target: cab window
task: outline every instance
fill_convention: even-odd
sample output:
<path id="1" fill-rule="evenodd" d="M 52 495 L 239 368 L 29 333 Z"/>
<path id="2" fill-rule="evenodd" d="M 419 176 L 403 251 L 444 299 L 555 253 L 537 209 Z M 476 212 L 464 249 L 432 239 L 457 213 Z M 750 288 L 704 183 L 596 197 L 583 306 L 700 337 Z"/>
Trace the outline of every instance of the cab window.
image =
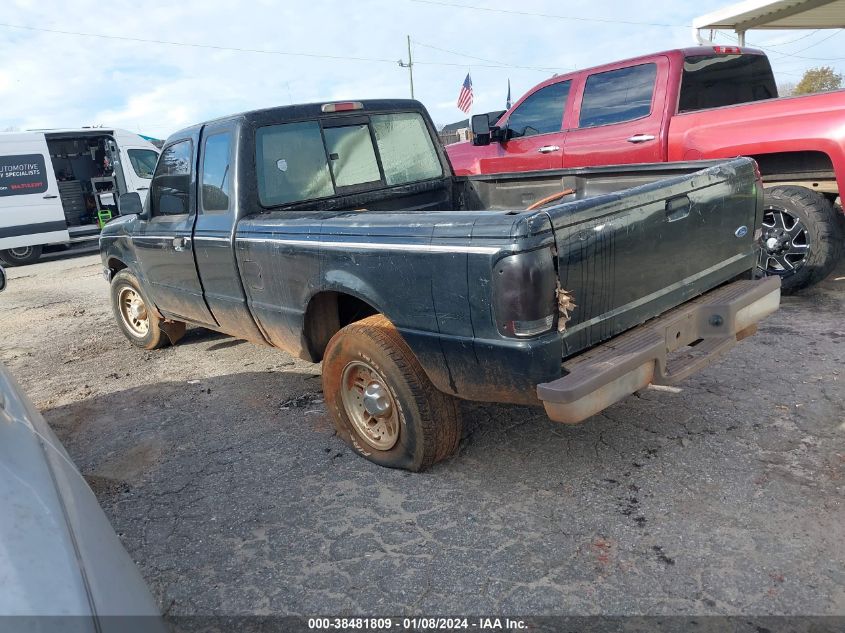
<path id="1" fill-rule="evenodd" d="M 583 96 L 579 120 L 579 128 L 586 128 L 618 123 L 638 119 L 649 115 L 657 72 L 656 64 L 650 63 L 594 74 L 587 78 Z"/>
<path id="2" fill-rule="evenodd" d="M 190 201 L 192 150 L 192 144 L 190 140 L 184 140 L 171 145 L 164 150 L 158 163 L 151 184 L 151 212 L 152 216 L 182 215 L 190 212 Z"/>
<path id="3" fill-rule="evenodd" d="M 528 96 L 510 115 L 507 122 L 508 136 L 513 138 L 558 132 L 562 130 L 562 121 L 567 99 L 570 91 L 571 81 L 564 81 L 547 86 Z"/>
<path id="4" fill-rule="evenodd" d="M 229 211 L 230 155 L 231 134 L 227 132 L 208 136 L 204 144 L 201 189 L 201 195 L 202 207 L 204 211 Z"/>

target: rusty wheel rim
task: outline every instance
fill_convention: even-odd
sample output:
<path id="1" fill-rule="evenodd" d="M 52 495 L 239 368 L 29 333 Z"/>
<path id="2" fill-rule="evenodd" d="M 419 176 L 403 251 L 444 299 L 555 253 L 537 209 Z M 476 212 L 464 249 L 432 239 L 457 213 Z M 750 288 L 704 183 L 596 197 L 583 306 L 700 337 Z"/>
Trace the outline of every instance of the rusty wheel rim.
<path id="1" fill-rule="evenodd" d="M 383 377 L 370 365 L 362 361 L 352 361 L 345 366 L 341 380 L 341 399 L 346 413 L 358 434 L 368 445 L 377 450 L 386 451 L 395 446 L 399 438 L 399 417 L 395 401 Z"/>
<path id="2" fill-rule="evenodd" d="M 123 322 L 132 334 L 137 337 L 142 338 L 149 332 L 149 316 L 144 301 L 138 292 L 132 287 L 126 286 L 120 289 L 118 296 L 119 311 Z"/>

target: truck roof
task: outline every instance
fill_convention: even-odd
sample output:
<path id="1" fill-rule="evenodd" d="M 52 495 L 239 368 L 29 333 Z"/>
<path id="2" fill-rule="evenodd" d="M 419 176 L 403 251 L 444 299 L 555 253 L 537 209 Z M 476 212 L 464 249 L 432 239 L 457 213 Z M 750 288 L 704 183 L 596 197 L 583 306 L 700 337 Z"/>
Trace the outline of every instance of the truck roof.
<path id="1" fill-rule="evenodd" d="M 702 55 L 712 55 L 720 49 L 729 49 L 733 52 L 724 54 L 736 54 L 732 51 L 738 50 L 742 54 L 759 55 L 764 56 L 765 54 L 762 50 L 745 47 L 711 45 L 671 49 L 620 60 L 616 60 L 602 64 L 558 74 L 533 86 L 530 92 L 539 87 L 558 82 L 582 73 L 589 73 L 606 68 L 633 65 L 639 62 L 646 62 L 660 56 L 680 58 Z"/>
<path id="2" fill-rule="evenodd" d="M 330 104 L 346 104 L 350 103 L 361 104 L 362 108 L 356 111 L 364 113 L 368 111 L 412 110 L 420 112 L 428 117 L 426 110 L 421 102 L 411 99 L 376 99 L 354 100 L 343 99 L 284 106 L 277 106 L 246 111 L 220 117 L 189 126 L 171 134 L 165 143 L 170 142 L 171 138 L 182 138 L 209 124 L 239 119 L 260 123 L 272 118 L 274 122 L 317 119 L 330 114 L 323 111 L 323 106 Z"/>

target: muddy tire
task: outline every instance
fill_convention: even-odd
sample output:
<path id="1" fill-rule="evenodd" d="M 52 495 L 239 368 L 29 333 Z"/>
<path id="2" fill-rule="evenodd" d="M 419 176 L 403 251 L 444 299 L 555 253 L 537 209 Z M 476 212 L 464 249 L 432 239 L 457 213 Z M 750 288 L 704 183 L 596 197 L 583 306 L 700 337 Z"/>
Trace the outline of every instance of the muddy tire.
<path id="1" fill-rule="evenodd" d="M 156 349 L 165 346 L 170 340 L 162 328 L 162 321 L 155 313 L 146 297 L 142 291 L 136 277 L 127 270 L 122 270 L 113 277 L 111 284 L 111 300 L 114 316 L 122 332 L 133 345 L 148 350 Z M 184 323 L 182 330 L 184 334 Z"/>
<path id="2" fill-rule="evenodd" d="M 17 266 L 35 263 L 41 256 L 43 249 L 41 245 L 30 246 L 4 250 L 0 250 L 0 260 L 10 266 Z"/>
<path id="3" fill-rule="evenodd" d="M 381 315 L 375 315 L 344 327 L 329 342 L 323 360 L 322 380 L 325 400 L 339 436 L 365 458 L 379 465 L 418 472 L 451 455 L 457 450 L 461 434 L 460 413 L 456 399 L 437 390 L 432 384 L 414 355 L 390 321 Z"/>
<path id="4" fill-rule="evenodd" d="M 782 279 L 782 293 L 790 294 L 813 285 L 827 277 L 832 271 L 842 255 L 843 241 L 842 223 L 833 205 L 822 195 L 803 187 L 791 186 L 782 186 L 765 189 L 764 210 L 759 267 L 766 275 L 779 275 Z"/>

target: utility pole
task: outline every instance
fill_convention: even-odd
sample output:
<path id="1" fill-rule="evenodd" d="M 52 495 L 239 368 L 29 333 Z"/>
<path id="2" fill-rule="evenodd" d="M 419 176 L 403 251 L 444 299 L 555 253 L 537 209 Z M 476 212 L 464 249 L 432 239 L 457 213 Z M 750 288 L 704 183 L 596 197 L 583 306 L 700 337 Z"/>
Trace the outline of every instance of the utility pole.
<path id="1" fill-rule="evenodd" d="M 398 65 L 403 68 L 408 68 L 409 72 L 410 82 L 410 90 L 411 98 L 414 98 L 413 64 L 412 58 L 411 41 L 410 35 L 407 36 L 408 56 L 408 61 L 406 64 L 402 59 L 398 60 Z"/>

